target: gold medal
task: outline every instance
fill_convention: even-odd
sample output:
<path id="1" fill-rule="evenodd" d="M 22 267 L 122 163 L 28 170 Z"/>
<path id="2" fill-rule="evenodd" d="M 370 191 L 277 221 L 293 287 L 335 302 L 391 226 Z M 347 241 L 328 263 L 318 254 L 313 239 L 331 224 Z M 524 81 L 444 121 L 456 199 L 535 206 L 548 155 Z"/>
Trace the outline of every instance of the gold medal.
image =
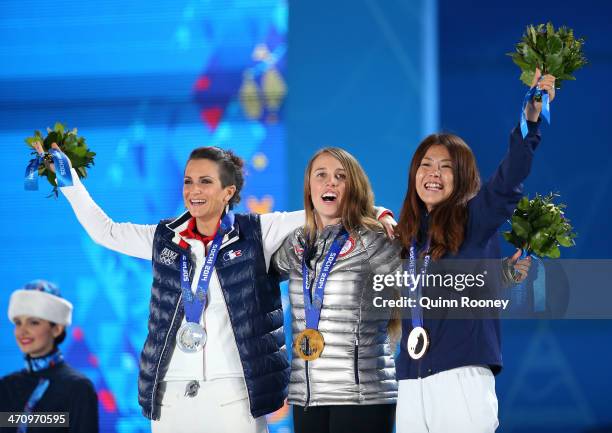
<path id="1" fill-rule="evenodd" d="M 293 347 L 300 358 L 306 361 L 312 361 L 318 359 L 321 355 L 325 345 L 323 337 L 321 333 L 314 329 L 306 329 L 299 333 L 295 339 Z"/>

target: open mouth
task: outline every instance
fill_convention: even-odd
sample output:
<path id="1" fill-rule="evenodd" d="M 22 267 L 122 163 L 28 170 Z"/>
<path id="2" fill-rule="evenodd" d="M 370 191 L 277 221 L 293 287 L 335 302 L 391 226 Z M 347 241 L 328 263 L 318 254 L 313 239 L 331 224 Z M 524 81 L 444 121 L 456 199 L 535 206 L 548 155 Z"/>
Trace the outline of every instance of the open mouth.
<path id="1" fill-rule="evenodd" d="M 426 190 L 431 191 L 441 191 L 443 188 L 442 184 L 441 184 L 437 182 L 428 182 L 424 184 Z"/>
<path id="2" fill-rule="evenodd" d="M 192 199 L 191 201 L 190 199 L 190 204 L 195 207 L 201 206 L 205 204 L 206 202 L 206 200 Z"/>
<path id="3" fill-rule="evenodd" d="M 329 203 L 334 202 L 337 200 L 337 196 L 335 193 L 329 192 L 325 192 L 321 197 L 322 200 Z"/>

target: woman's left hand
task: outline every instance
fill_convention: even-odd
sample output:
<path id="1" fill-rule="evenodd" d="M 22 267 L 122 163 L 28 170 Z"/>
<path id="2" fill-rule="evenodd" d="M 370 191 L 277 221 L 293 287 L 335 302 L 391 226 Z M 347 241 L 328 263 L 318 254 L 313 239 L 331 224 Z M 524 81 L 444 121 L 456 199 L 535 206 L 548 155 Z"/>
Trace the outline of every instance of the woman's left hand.
<path id="1" fill-rule="evenodd" d="M 555 97 L 555 82 L 556 78 L 552 75 L 549 74 L 542 76 L 540 69 L 536 68 L 532 84 L 532 88 L 536 86 L 543 91 L 547 91 L 549 98 L 549 102 L 552 102 Z M 537 122 L 542 109 L 542 101 L 537 101 L 533 97 L 525 108 L 525 114 L 528 121 Z"/>
<path id="2" fill-rule="evenodd" d="M 389 239 L 393 240 L 396 236 L 395 231 L 395 227 L 397 226 L 397 222 L 394 219 L 390 214 L 386 214 L 386 215 L 379 219 L 380 223 L 382 224 Z"/>
<path id="3" fill-rule="evenodd" d="M 520 259 L 521 251 L 519 248 L 515 253 L 510 259 L 510 261 L 513 265 L 513 278 L 516 283 L 520 283 L 526 279 L 531 265 L 531 256 L 527 256 L 525 259 Z"/>

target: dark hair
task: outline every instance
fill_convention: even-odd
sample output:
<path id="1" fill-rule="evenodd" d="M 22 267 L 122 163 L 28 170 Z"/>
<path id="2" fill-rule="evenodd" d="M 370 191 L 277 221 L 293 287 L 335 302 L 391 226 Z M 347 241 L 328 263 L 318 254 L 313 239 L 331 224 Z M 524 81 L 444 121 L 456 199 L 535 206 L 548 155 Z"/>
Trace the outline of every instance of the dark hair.
<path id="1" fill-rule="evenodd" d="M 218 147 L 211 146 L 209 147 L 202 147 L 194 149 L 189 156 L 188 161 L 196 159 L 206 159 L 216 162 L 219 169 L 220 180 L 223 188 L 234 184 L 236 190 L 229 202 L 230 210 L 234 205 L 239 203 L 241 199 L 240 194 L 244 184 L 244 170 L 243 172 L 244 161 L 230 150 L 225 150 Z"/>
<path id="2" fill-rule="evenodd" d="M 54 347 L 57 348 L 65 339 L 67 334 L 65 328 L 60 335 L 54 339 Z"/>
<path id="3" fill-rule="evenodd" d="M 407 192 L 403 203 L 398 226 L 401 242 L 404 248 L 408 249 L 413 238 L 423 242 L 425 239 L 417 239 L 421 221 L 421 212 L 425 205 L 419 197 L 416 190 L 416 173 L 422 160 L 429 148 L 435 145 L 445 146 L 451 156 L 453 168 L 453 190 L 450 196 L 431 210 L 429 218 L 429 235 L 431 239 L 430 253 L 433 259 L 438 259 L 448 252 L 456 253 L 464 240 L 467 217 L 467 202 L 476 195 L 480 187 L 480 179 L 474 155 L 468 145 L 457 135 L 446 133 L 430 134 L 419 145 L 413 156 L 410 166 Z"/>
<path id="4" fill-rule="evenodd" d="M 54 349 L 57 349 L 60 344 L 65 340 L 67 334 L 66 333 L 66 328 L 64 325 L 64 328 L 61 334 L 54 338 Z M 52 327 L 57 326 L 57 324 L 53 322 L 49 322 L 51 326 Z"/>

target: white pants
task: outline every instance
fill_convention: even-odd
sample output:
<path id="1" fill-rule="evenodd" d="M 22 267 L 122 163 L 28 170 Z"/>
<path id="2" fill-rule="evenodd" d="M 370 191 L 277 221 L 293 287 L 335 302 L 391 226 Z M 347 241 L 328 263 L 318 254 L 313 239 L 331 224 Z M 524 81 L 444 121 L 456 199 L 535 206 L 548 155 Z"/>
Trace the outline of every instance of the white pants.
<path id="1" fill-rule="evenodd" d="M 152 433 L 264 433 L 268 432 L 265 415 L 254 419 L 250 413 L 246 387 L 242 378 L 229 378 L 209 381 L 199 381 L 200 386 L 196 395 L 191 397 L 185 395 L 187 385 L 190 381 L 175 381 L 163 382 L 162 386 L 166 389 L 161 402 L 161 413 L 160 420 L 151 422 Z"/>
<path id="2" fill-rule="evenodd" d="M 466 366 L 438 373 L 423 379 L 400 380 L 396 414 L 396 433 L 493 433 L 499 425 L 498 418 L 498 405 L 495 390 L 495 379 L 489 368 L 478 366 Z"/>

